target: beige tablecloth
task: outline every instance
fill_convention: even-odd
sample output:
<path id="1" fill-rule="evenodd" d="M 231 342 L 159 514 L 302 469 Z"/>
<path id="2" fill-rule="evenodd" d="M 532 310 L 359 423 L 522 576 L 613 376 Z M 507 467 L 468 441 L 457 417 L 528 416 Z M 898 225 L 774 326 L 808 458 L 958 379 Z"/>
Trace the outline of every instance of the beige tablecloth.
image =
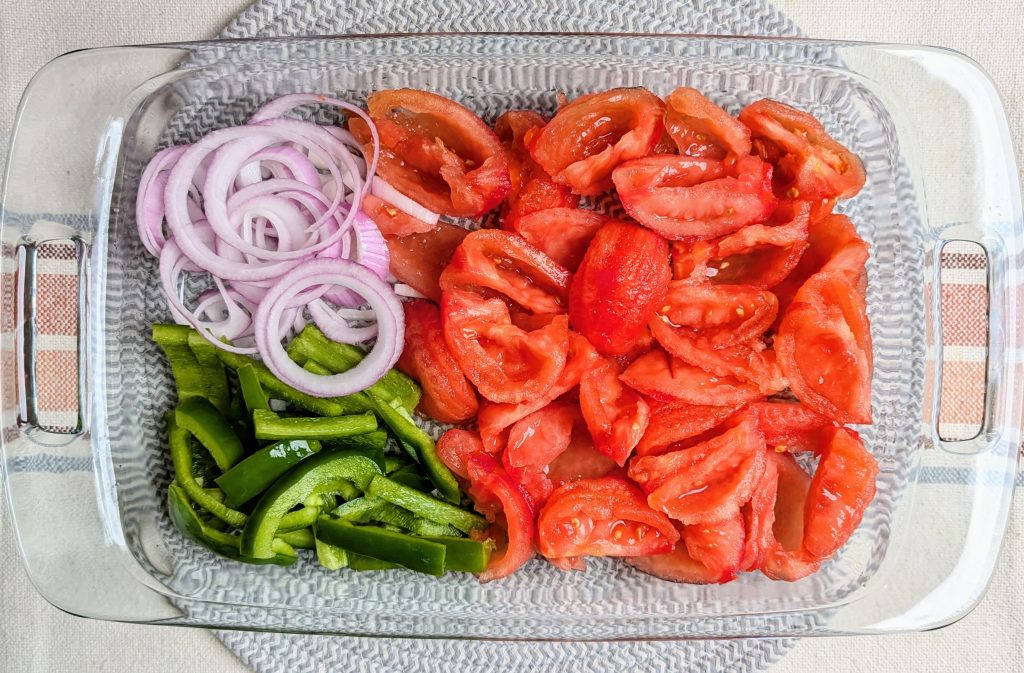
<path id="1" fill-rule="evenodd" d="M 73 618 L 49 606 L 32 588 L 19 562 L 5 508 L 0 520 L 0 671 L 12 673 L 52 671 L 169 672 L 180 673 L 248 670 L 206 631 L 116 624 Z M 48 59 L 77 47 L 202 38 L 214 35 L 249 0 L 179 0 L 38 0 L 29 3 L 0 0 L 0 157 L 6 156 L 7 140 L 19 95 L 33 73 Z M 1024 559 L 1024 499 L 1018 497 L 1007 541 L 989 593 L 977 610 L 957 624 L 932 634 L 803 640 L 772 669 L 773 673 L 863 671 L 984 671 L 993 673 L 1024 670 L 1024 599 L 1020 590 Z M 1019 0 L 890 0 L 878 3 L 854 2 L 839 6 L 817 0 L 774 0 L 811 37 L 935 44 L 950 47 L 974 57 L 992 76 L 1006 101 L 1020 157 L 1024 148 L 1024 59 L 1019 48 L 1024 35 L 1024 11 Z"/>

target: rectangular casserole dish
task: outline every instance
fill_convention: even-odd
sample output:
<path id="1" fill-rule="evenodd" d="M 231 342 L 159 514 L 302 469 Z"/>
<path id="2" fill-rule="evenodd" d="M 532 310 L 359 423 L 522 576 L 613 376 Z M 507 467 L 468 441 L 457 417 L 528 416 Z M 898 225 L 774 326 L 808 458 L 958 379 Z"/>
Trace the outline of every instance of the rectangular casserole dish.
<path id="1" fill-rule="evenodd" d="M 1006 527 L 1021 440 L 1022 222 L 1018 175 L 1003 106 L 986 75 L 966 57 L 940 49 L 786 39 L 635 35 L 441 34 L 225 41 L 87 50 L 64 55 L 40 70 L 23 97 L 12 143 L 3 203 L 3 356 L 0 367 L 6 488 L 26 569 L 42 595 L 64 611 L 102 619 L 211 627 L 384 636 L 563 640 L 658 639 L 870 633 L 931 629 L 955 621 L 978 602 L 989 580 Z M 145 255 L 135 231 L 134 200 L 141 170 L 156 150 L 245 119 L 262 101 L 290 92 L 321 92 L 358 102 L 379 88 L 421 87 L 455 98 L 491 121 L 502 110 L 521 106 L 553 113 L 556 97 L 637 84 L 663 95 L 678 85 L 695 86 L 732 112 L 766 96 L 808 110 L 863 160 L 869 180 L 860 195 L 841 206 L 870 245 L 868 306 L 874 342 L 873 425 L 858 428 L 880 464 L 878 494 L 850 543 L 816 575 L 788 584 L 749 574 L 726 586 L 676 585 L 644 575 L 618 562 L 592 560 L 587 573 L 563 573 L 537 560 L 510 579 L 483 585 L 467 574 L 436 579 L 399 571 L 382 574 L 327 571 L 306 560 L 290 568 L 236 564 L 185 541 L 170 524 L 163 499 L 171 476 L 161 423 L 174 395 L 163 359 L 148 337 L 152 322 L 169 320 L 153 260 Z M 949 240 L 978 245 L 988 288 L 984 413 L 977 436 L 963 441 L 942 440 L 938 428 L 943 357 L 940 253 Z M 70 364 L 45 357 L 47 341 L 36 320 L 49 292 L 68 291 L 39 283 L 36 270 L 43 243 L 64 243 L 79 306 Z M 58 423 L 46 421 L 37 401 L 41 390 L 62 389 L 73 413 Z"/>

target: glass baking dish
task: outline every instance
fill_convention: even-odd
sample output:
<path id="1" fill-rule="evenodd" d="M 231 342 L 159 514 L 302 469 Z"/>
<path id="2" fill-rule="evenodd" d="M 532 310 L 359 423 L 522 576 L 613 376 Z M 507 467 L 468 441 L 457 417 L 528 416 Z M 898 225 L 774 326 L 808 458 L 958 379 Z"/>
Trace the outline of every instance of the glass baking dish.
<path id="1" fill-rule="evenodd" d="M 442 34 L 227 41 L 86 50 L 63 55 L 37 73 L 21 102 L 7 173 L 2 228 L 3 281 L 2 436 L 7 492 L 26 569 L 40 593 L 62 610 L 95 618 L 176 625 L 385 636 L 570 640 L 659 639 L 870 633 L 931 629 L 953 622 L 970 610 L 985 591 L 1004 535 L 1021 441 L 1022 221 L 1018 176 L 1003 107 L 988 77 L 964 56 L 940 49 L 806 40 L 645 35 Z M 871 246 L 868 303 L 874 341 L 873 425 L 861 431 L 881 467 L 876 498 L 851 542 L 816 575 L 791 584 L 750 575 L 726 586 L 681 586 L 644 575 L 621 563 L 592 561 L 587 573 L 563 573 L 537 560 L 512 578 L 484 585 L 468 575 L 426 578 L 409 572 L 363 573 L 325 571 L 307 560 L 289 568 L 235 564 L 185 541 L 170 524 L 163 500 L 170 474 L 160 419 L 173 400 L 165 363 L 148 337 L 151 322 L 168 319 L 153 260 L 144 254 L 135 232 L 134 197 L 141 170 L 157 149 L 244 119 L 261 101 L 289 92 L 322 92 L 359 102 L 377 88 L 426 88 L 459 100 L 489 120 L 512 106 L 553 112 L 556 97 L 637 84 L 663 95 L 680 84 L 697 87 L 731 111 L 765 95 L 808 110 L 863 159 L 869 179 L 862 194 L 842 206 Z M 988 287 L 988 338 L 981 431 L 965 442 L 940 440 L 938 423 L 943 357 L 940 254 L 947 241 L 969 241 L 981 247 Z M 35 261 L 42 242 L 71 244 L 79 294 L 74 371 L 39 357 L 45 344 L 35 319 L 47 289 L 37 282 Z M 65 387 L 73 409 L 65 428 L 43 424 L 36 400 L 41 388 Z"/>

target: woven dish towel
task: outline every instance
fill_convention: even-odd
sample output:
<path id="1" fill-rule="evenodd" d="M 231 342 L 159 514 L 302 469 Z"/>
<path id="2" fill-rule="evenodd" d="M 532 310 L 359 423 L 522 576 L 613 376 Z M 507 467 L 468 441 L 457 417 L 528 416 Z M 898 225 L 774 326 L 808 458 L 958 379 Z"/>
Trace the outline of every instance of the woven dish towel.
<path id="1" fill-rule="evenodd" d="M 227 27 L 221 36 L 235 38 L 360 33 L 460 31 L 670 32 L 674 33 L 797 36 L 800 30 L 769 3 L 762 0 L 632 0 L 586 0 L 576 3 L 563 0 L 466 0 L 385 0 L 381 3 L 322 0 L 258 0 Z M 259 673 L 338 670 L 367 672 L 440 673 L 467 671 L 554 673 L 589 671 L 757 672 L 766 669 L 792 645 L 792 640 L 698 641 L 672 643 L 512 643 L 353 638 L 233 632 L 217 632 L 217 636 L 245 663 Z"/>

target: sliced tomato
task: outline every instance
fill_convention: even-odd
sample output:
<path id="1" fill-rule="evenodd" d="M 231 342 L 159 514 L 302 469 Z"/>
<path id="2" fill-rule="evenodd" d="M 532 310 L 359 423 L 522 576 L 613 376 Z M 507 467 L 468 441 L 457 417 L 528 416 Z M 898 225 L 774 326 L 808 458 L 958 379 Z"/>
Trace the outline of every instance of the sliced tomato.
<path id="1" fill-rule="evenodd" d="M 584 418 L 597 450 L 612 459 L 619 465 L 623 465 L 645 432 L 649 421 L 650 410 L 643 398 L 635 391 L 623 385 L 619 378 L 619 367 L 609 359 L 604 359 L 584 373 L 580 382 L 580 404 Z"/>
<path id="2" fill-rule="evenodd" d="M 438 440 L 436 444 L 436 451 L 438 456 L 447 467 L 455 474 L 463 479 L 469 479 L 467 460 L 472 454 L 486 452 L 478 434 L 464 429 L 453 428 L 446 431 Z"/>
<path id="3" fill-rule="evenodd" d="M 751 152 L 750 130 L 720 107 L 714 104 L 696 89 L 685 87 L 676 88 L 665 100 L 666 106 L 664 117 L 665 128 L 674 141 L 681 155 L 712 159 L 720 161 L 746 156 Z"/>
<path id="4" fill-rule="evenodd" d="M 650 399 L 649 404 L 651 410 L 650 419 L 646 431 L 636 447 L 637 456 L 656 455 L 667 452 L 678 442 L 696 437 L 718 426 L 735 412 L 735 407 L 721 406 L 695 405 L 684 402 L 660 402 Z"/>
<path id="5" fill-rule="evenodd" d="M 797 294 L 783 317 L 774 344 L 779 362 L 793 392 L 801 402 L 812 409 L 841 423 L 871 423 L 871 392 L 872 360 L 870 331 L 863 298 L 842 273 L 823 270 L 807 281 Z"/>
<path id="6" fill-rule="evenodd" d="M 514 230 L 556 262 L 574 273 L 579 266 L 591 241 L 598 230 L 609 221 L 607 217 L 594 211 L 575 208 L 554 207 L 549 209 L 538 210 L 522 216 L 515 220 Z"/>
<path id="7" fill-rule="evenodd" d="M 656 155 L 623 164 L 613 174 L 615 188 L 625 210 L 634 219 L 671 240 L 702 240 L 720 237 L 752 224 L 765 222 L 774 210 L 778 202 L 771 190 L 771 165 L 754 156 L 745 156 L 736 161 L 735 175 L 715 176 L 725 168 L 713 160 L 671 155 Z"/>
<path id="8" fill-rule="evenodd" d="M 611 459 L 596 450 L 589 432 L 584 423 L 577 423 L 574 428 L 569 445 L 551 464 L 548 470 L 548 477 L 556 487 L 564 484 L 582 479 L 594 479 L 616 473 L 621 472 L 618 465 Z"/>
<path id="9" fill-rule="evenodd" d="M 555 486 L 549 476 L 550 464 L 569 448 L 575 424 L 582 420 L 579 408 L 576 404 L 554 402 L 526 416 L 511 426 L 507 444 L 502 456 L 502 462 L 509 475 L 523 487 L 536 508 L 546 500 Z"/>
<path id="10" fill-rule="evenodd" d="M 405 341 L 403 350 L 396 367 L 419 382 L 424 392 L 418 408 L 421 412 L 434 419 L 446 423 L 459 423 L 474 417 L 478 410 L 477 395 L 444 342 L 440 313 L 435 305 L 423 299 L 404 303 L 405 323 Z"/>
<path id="11" fill-rule="evenodd" d="M 395 207 L 372 194 L 367 193 L 362 198 L 360 207 L 363 211 L 374 223 L 383 236 L 403 236 L 429 232 L 437 226 L 437 222 L 432 224 L 419 219 Z"/>
<path id="12" fill-rule="evenodd" d="M 820 447 L 822 430 L 833 426 L 834 422 L 798 402 L 768 401 L 752 403 L 747 410 L 758 417 L 769 449 L 779 452 L 817 451 Z"/>
<path id="13" fill-rule="evenodd" d="M 540 553 L 549 558 L 592 556 L 632 557 L 670 552 L 679 539 L 679 534 L 666 516 L 650 508 L 643 493 L 626 480 L 619 477 L 604 477 L 599 479 L 584 479 L 565 484 L 554 491 L 540 512 L 537 522 L 538 546 Z"/>
<path id="14" fill-rule="evenodd" d="M 671 276 L 667 243 L 657 234 L 635 224 L 622 221 L 610 221 L 597 231 L 572 281 L 570 292 L 569 311 L 571 324 L 590 341 L 601 354 L 608 356 L 624 355 L 644 333 L 647 323 L 661 305 Z"/>
<path id="15" fill-rule="evenodd" d="M 734 580 L 743 558 L 745 539 L 744 518 L 738 513 L 733 516 L 720 520 L 710 521 L 684 526 L 682 539 L 691 558 L 703 564 L 716 583 L 725 583 Z"/>
<path id="16" fill-rule="evenodd" d="M 527 399 L 522 402 L 513 404 L 482 401 L 477 420 L 482 439 L 489 452 L 496 453 L 505 447 L 507 430 L 515 422 L 544 407 L 577 386 L 583 373 L 598 361 L 599 356 L 591 344 L 581 335 L 570 331 L 566 365 L 553 386 L 543 395 Z"/>
<path id="17" fill-rule="evenodd" d="M 435 301 L 440 301 L 441 291 L 439 285 L 439 278 L 451 259 L 455 251 L 469 233 L 466 229 L 441 221 L 433 229 L 425 233 L 408 235 L 397 237 L 391 236 L 386 238 L 390 260 L 390 270 L 400 282 L 407 284 L 418 292 Z"/>
<path id="18" fill-rule="evenodd" d="M 460 217 L 477 217 L 497 206 L 507 194 L 510 185 L 508 163 L 504 148 L 495 133 L 473 112 L 456 102 L 431 92 L 409 89 L 377 91 L 368 98 L 367 107 L 380 137 L 380 155 L 377 159 L 377 173 L 397 190 L 430 210 L 446 215 Z M 372 154 L 371 136 L 367 124 L 357 117 L 349 120 L 349 129 Z"/>
<path id="19" fill-rule="evenodd" d="M 807 246 L 809 209 L 805 202 L 788 203 L 776 210 L 770 223 L 749 226 L 718 241 L 716 251 L 707 268 L 716 270 L 710 281 L 717 284 L 746 284 L 764 288 L 773 287 L 781 281 L 794 269 Z"/>
<path id="20" fill-rule="evenodd" d="M 533 313 L 565 313 L 568 303 L 570 273 L 520 236 L 509 232 L 493 229 L 481 229 L 470 233 L 456 250 L 440 278 L 440 286 L 443 291 L 451 289 L 490 290 L 502 294 Z"/>
<path id="21" fill-rule="evenodd" d="M 651 321 L 651 331 L 661 346 L 675 358 L 715 376 L 730 377 L 756 385 L 762 395 L 770 395 L 785 389 L 787 384 L 777 363 L 775 355 L 759 338 L 724 348 L 711 348 L 705 341 L 669 326 L 660 317 Z"/>
<path id="22" fill-rule="evenodd" d="M 554 386 L 565 366 L 568 343 L 567 321 L 564 315 L 556 317 L 547 326 L 528 332 L 512 324 L 508 306 L 498 298 L 486 299 L 477 294 L 460 290 L 450 290 L 443 293 L 441 308 L 445 342 L 466 377 L 474 384 L 481 395 L 491 401 L 515 404 L 543 396 Z"/>
<path id="23" fill-rule="evenodd" d="M 773 527 L 775 519 L 775 504 L 778 486 L 778 467 L 775 459 L 768 457 L 765 463 L 765 469 L 759 481 L 755 486 L 749 501 L 741 507 L 740 512 L 743 522 L 745 537 L 739 567 L 740 571 L 752 571 L 757 569 L 764 563 L 766 555 L 775 542 Z"/>
<path id="24" fill-rule="evenodd" d="M 788 453 L 768 452 L 769 460 L 774 461 L 778 474 L 772 533 L 773 539 L 766 550 L 759 570 L 772 579 L 794 581 L 816 572 L 820 567 L 820 561 L 806 557 L 802 550 L 802 543 L 804 535 L 804 514 L 811 478 Z"/>
<path id="25" fill-rule="evenodd" d="M 857 433 L 847 428 L 831 428 L 825 431 L 825 439 L 819 462 L 810 483 L 804 514 L 804 531 L 802 548 L 807 556 L 817 559 L 829 558 L 844 545 L 860 523 L 864 513 L 876 492 L 876 478 L 879 470 L 877 461 L 867 450 Z"/>
<path id="26" fill-rule="evenodd" d="M 714 570 L 710 570 L 701 562 L 691 557 L 684 541 L 680 541 L 671 552 L 663 554 L 644 556 L 626 559 L 628 563 L 643 572 L 663 580 L 682 583 L 697 584 L 710 584 L 718 582 L 718 575 Z"/>
<path id="27" fill-rule="evenodd" d="M 501 115 L 495 122 L 495 131 L 504 144 L 509 160 L 511 187 L 502 208 L 502 228 L 519 233 L 519 223 L 522 218 L 534 212 L 556 208 L 574 208 L 578 205 L 579 197 L 572 194 L 568 186 L 558 184 L 533 160 L 526 148 L 526 140 L 538 132 L 546 123 L 543 117 L 530 110 L 511 110 Z"/>
<path id="28" fill-rule="evenodd" d="M 749 105 L 739 113 L 738 119 L 751 130 L 754 150 L 775 163 L 776 171 L 774 180 L 776 193 L 787 198 L 816 199 L 848 198 L 858 193 L 865 183 L 865 173 L 859 158 L 831 137 L 817 119 L 810 114 L 773 100 L 763 99 Z"/>
<path id="29" fill-rule="evenodd" d="M 762 395 L 757 385 L 728 376 L 716 376 L 671 356 L 660 348 L 655 348 L 633 362 L 621 375 L 621 380 L 635 390 L 660 401 L 679 401 L 697 405 L 726 406 L 734 407 L 759 399 Z"/>
<path id="30" fill-rule="evenodd" d="M 636 457 L 629 465 L 629 475 L 648 495 L 648 503 L 654 508 L 687 525 L 730 518 L 738 515 L 741 506 L 749 500 L 764 471 L 767 458 L 763 437 L 755 421 L 748 419 L 711 440 L 690 448 L 655 456 Z"/>
<path id="31" fill-rule="evenodd" d="M 500 505 L 500 512 L 487 514 L 492 523 L 490 532 L 492 539 L 504 539 L 504 548 L 491 556 L 486 569 L 478 576 L 482 582 L 503 578 L 513 573 L 534 556 L 535 520 L 534 513 L 526 496 L 492 457 L 484 453 L 476 453 L 468 457 L 467 466 L 472 492 L 487 493 L 486 499 L 497 501 Z"/>
<path id="32" fill-rule="evenodd" d="M 529 146 L 532 157 L 557 183 L 569 186 L 575 194 L 594 196 L 609 190 L 612 186 L 611 175 L 614 168 L 623 162 L 650 154 L 663 133 L 662 116 L 665 104 L 644 88 L 618 88 L 599 93 L 584 95 L 561 107 L 548 124 L 534 136 Z"/>
<path id="33" fill-rule="evenodd" d="M 659 316 L 666 326 L 711 348 L 725 348 L 750 341 L 762 335 L 775 321 L 778 308 L 778 301 L 771 292 L 751 285 L 697 285 L 682 281 L 676 280 L 670 282 Z"/>

